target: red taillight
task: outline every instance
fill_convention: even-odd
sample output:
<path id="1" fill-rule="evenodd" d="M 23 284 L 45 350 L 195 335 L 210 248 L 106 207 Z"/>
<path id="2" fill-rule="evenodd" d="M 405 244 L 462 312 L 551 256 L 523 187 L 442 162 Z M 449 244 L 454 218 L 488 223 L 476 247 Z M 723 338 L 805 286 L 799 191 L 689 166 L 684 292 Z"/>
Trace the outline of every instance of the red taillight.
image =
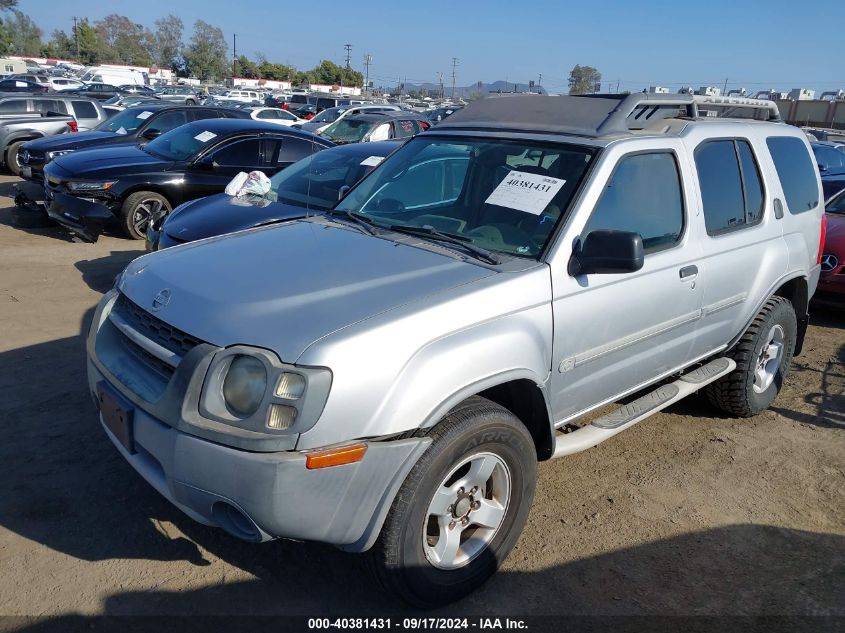
<path id="1" fill-rule="evenodd" d="M 70 133 L 74 133 L 78 132 L 78 124 L 76 121 L 67 122 L 70 129 Z"/>
<path id="2" fill-rule="evenodd" d="M 821 221 L 821 233 L 819 242 L 819 246 L 817 258 L 817 264 L 820 264 L 822 259 L 825 244 L 826 234 L 827 221 L 826 214 L 823 214 Z"/>

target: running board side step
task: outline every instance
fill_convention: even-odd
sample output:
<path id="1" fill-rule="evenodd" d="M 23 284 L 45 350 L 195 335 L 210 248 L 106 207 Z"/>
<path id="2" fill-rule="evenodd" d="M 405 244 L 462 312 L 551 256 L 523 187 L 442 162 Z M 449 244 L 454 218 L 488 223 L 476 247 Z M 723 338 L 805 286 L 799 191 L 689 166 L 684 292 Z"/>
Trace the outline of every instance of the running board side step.
<path id="1" fill-rule="evenodd" d="M 700 389 L 706 385 L 733 371 L 737 365 L 732 359 L 720 357 L 682 376 L 673 383 L 661 385 L 651 392 L 624 406 L 595 420 L 590 424 L 569 433 L 557 433 L 555 447 L 552 459 L 580 452 L 595 446 Z"/>

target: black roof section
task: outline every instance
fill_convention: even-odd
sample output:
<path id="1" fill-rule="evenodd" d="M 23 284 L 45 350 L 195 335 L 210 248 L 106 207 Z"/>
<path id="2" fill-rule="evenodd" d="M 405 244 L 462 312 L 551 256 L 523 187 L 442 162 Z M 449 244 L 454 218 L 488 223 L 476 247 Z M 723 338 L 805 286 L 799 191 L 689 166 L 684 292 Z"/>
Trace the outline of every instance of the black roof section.
<path id="1" fill-rule="evenodd" d="M 487 98 L 472 102 L 437 125 L 437 129 L 483 130 L 490 129 L 596 137 L 628 133 L 632 130 L 643 129 L 665 118 L 696 118 L 744 114 L 743 118 L 753 118 L 771 121 L 781 121 L 778 111 L 773 102 L 741 98 L 704 97 L 680 94 L 633 93 L 625 95 L 543 96 L 537 95 L 520 95 Z"/>
<path id="2" fill-rule="evenodd" d="M 404 119 L 423 120 L 427 121 L 426 117 L 421 113 L 413 111 L 400 110 L 394 111 L 370 112 L 366 111 L 344 117 L 344 119 L 373 122 L 388 119 Z"/>

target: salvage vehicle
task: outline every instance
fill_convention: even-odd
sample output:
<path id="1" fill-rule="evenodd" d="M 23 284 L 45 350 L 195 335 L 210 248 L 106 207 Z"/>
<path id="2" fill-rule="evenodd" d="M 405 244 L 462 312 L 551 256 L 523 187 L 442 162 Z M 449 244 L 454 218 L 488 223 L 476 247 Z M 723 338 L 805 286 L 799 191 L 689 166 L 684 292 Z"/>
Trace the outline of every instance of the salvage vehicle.
<path id="1" fill-rule="evenodd" d="M 17 150 L 30 140 L 77 132 L 77 123 L 72 115 L 49 112 L 43 113 L 35 112 L 16 116 L 15 118 L 0 118 L 0 154 L 4 166 L 14 175 L 21 175 L 22 167 Z"/>
<path id="2" fill-rule="evenodd" d="M 400 141 L 384 141 L 367 145 L 351 144 L 330 148 L 304 158 L 271 178 L 271 191 L 265 196 L 249 196 L 237 197 L 222 193 L 183 203 L 164 218 L 149 223 L 146 236 L 146 247 L 149 252 L 184 243 L 254 227 L 267 225 L 326 211 L 333 206 L 346 191 L 378 165 L 384 157 L 402 145 Z"/>
<path id="3" fill-rule="evenodd" d="M 105 113 L 99 102 L 89 99 L 55 93 L 41 95 L 34 95 L 12 94 L 0 95 L 0 120 L 29 113 L 46 113 L 50 112 L 73 115 L 79 131 L 86 131 L 95 128 L 107 118 Z"/>
<path id="4" fill-rule="evenodd" d="M 222 192 L 231 179 L 240 172 L 259 170 L 270 176 L 305 156 L 330 146 L 330 142 L 306 133 L 256 121 L 225 118 L 189 122 L 139 146 L 127 145 L 97 148 L 56 157 L 44 167 L 47 215 L 86 241 L 96 241 L 106 222 L 116 217 L 122 233 L 131 238 L 144 239 L 149 220 L 166 214 L 177 205 L 192 199 Z"/>
<path id="5" fill-rule="evenodd" d="M 320 541 L 367 555 L 383 587 L 415 605 L 454 601 L 489 579 L 517 542 L 534 497 L 538 462 L 594 447 L 701 388 L 712 402 L 732 416 L 750 417 L 771 406 L 805 337 L 808 303 L 818 282 L 823 209 L 820 181 L 806 136 L 782 122 L 775 103 L 756 100 L 639 93 L 620 97 L 535 96 L 477 100 L 391 154 L 327 213 L 147 254 L 130 263 L 97 307 L 87 341 L 89 387 L 107 437 L 141 476 L 190 517 L 253 543 L 280 537 Z M 735 120 L 708 115 L 742 111 L 748 118 Z"/>
<path id="6" fill-rule="evenodd" d="M 397 112 L 369 112 L 341 118 L 323 130 L 320 135 L 337 144 L 378 141 L 398 138 L 409 138 L 429 128 L 431 124 L 425 117 L 418 113 L 403 111 Z"/>
<path id="7" fill-rule="evenodd" d="M 45 93 L 50 92 L 51 88 L 50 84 L 44 84 L 22 79 L 14 79 L 8 78 L 0 80 L 0 92 L 16 92 L 39 93 Z"/>
<path id="8" fill-rule="evenodd" d="M 174 86 L 165 86 L 155 91 L 154 94 L 161 99 L 173 103 L 178 103 L 186 105 L 194 105 L 198 104 L 200 100 L 194 89 L 189 86 L 183 86 L 178 85 Z"/>
<path id="9" fill-rule="evenodd" d="M 132 94 L 136 93 L 126 91 L 115 85 L 103 83 L 87 83 L 79 87 L 64 89 L 57 92 L 64 94 L 71 94 L 88 97 L 101 101 L 107 100 L 117 95 Z"/>
<path id="10" fill-rule="evenodd" d="M 817 292 L 813 297 L 814 302 L 833 305 L 840 308 L 845 307 L 845 189 L 828 201 L 825 206 L 825 239 L 823 252 L 820 264 L 821 271 Z"/>
<path id="11" fill-rule="evenodd" d="M 249 114 L 226 108 L 210 108 L 173 105 L 157 101 L 143 103 L 139 106 L 125 109 L 99 125 L 95 130 L 78 134 L 73 137 L 53 138 L 45 138 L 27 143 L 20 148 L 19 163 L 22 167 L 20 175 L 25 178 L 41 184 L 44 180 L 44 166 L 52 159 L 75 151 L 115 145 L 132 145 L 151 140 L 181 125 L 193 121 L 215 118 L 228 118 L 247 119 Z"/>
<path id="12" fill-rule="evenodd" d="M 329 108 L 320 113 L 310 120 L 302 122 L 300 129 L 314 133 L 319 133 L 338 120 L 353 115 L 374 112 L 380 112 L 399 111 L 400 107 L 389 104 L 370 105 L 342 106 Z"/>
<path id="13" fill-rule="evenodd" d="M 242 104 L 246 107 L 240 108 L 249 114 L 250 118 L 264 122 L 289 127 L 296 126 L 296 129 L 300 129 L 302 123 L 307 122 L 290 112 L 280 108 L 260 106 L 261 107 L 251 107 L 246 104 Z"/>

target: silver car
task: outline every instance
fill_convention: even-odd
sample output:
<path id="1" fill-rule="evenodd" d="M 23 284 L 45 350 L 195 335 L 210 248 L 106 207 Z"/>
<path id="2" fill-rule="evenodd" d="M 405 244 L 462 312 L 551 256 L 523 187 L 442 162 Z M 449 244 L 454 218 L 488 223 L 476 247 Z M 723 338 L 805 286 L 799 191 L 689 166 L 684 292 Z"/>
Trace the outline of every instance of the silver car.
<path id="1" fill-rule="evenodd" d="M 327 213 L 201 241 L 141 257 L 130 264 L 98 307 L 87 342 L 90 386 L 104 429 L 119 451 L 149 483 L 192 518 L 256 543 L 280 537 L 321 541 L 370 556 L 382 585 L 414 605 L 452 602 L 481 584 L 508 555 L 521 533 L 534 495 L 538 462 L 591 448 L 698 389 L 732 416 L 751 417 L 771 405 L 805 336 L 808 301 L 816 288 L 823 208 L 820 180 L 802 131 L 779 122 L 776 106 L 765 101 L 639 94 L 624 97 L 511 97 L 475 102 L 393 153 Z M 593 411 L 634 394 L 639 397 L 599 417 Z"/>

